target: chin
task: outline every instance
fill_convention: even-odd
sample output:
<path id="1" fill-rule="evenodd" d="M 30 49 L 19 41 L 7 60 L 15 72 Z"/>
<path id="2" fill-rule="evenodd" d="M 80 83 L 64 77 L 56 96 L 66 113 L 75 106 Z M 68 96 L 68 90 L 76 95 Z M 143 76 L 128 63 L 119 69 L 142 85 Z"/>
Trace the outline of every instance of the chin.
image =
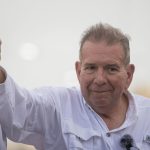
<path id="1" fill-rule="evenodd" d="M 102 98 L 100 99 L 96 100 L 98 99 L 92 100 L 90 102 L 93 107 L 104 107 L 109 105 L 109 103 L 108 99 Z"/>

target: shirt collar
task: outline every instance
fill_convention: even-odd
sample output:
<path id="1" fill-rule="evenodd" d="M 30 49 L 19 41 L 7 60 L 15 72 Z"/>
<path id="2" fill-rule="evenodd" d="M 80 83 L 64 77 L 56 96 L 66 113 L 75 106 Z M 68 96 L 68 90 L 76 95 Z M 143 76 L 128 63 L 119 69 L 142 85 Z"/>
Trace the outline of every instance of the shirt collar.
<path id="1" fill-rule="evenodd" d="M 131 119 L 133 119 L 137 117 L 138 117 L 138 109 L 137 104 L 135 99 L 134 94 L 128 91 L 127 91 L 126 95 L 127 95 L 129 101 L 129 105 L 128 110 L 126 116 L 127 117 L 131 117 Z"/>
<path id="2" fill-rule="evenodd" d="M 121 126 L 118 128 L 113 130 L 119 130 L 127 127 L 128 126 L 129 126 L 134 123 L 135 123 L 136 119 L 137 121 L 138 113 L 138 109 L 137 104 L 135 98 L 133 93 L 132 95 L 132 93 L 128 91 L 124 94 L 127 96 L 129 103 L 128 109 L 126 115 L 126 119 L 122 126 Z M 96 113 L 89 104 L 88 104 L 84 98 L 83 99 L 83 103 L 84 103 L 86 107 L 88 107 L 91 111 Z"/>
<path id="3" fill-rule="evenodd" d="M 138 113 L 137 104 L 135 100 L 134 94 L 128 91 L 124 94 L 127 96 L 129 103 L 128 111 L 127 112 L 127 117 L 129 114 L 130 118 L 132 116 L 133 117 L 138 116 Z M 84 105 L 85 105 L 93 111 L 94 111 L 90 105 L 88 104 L 84 98 L 83 96 L 83 101 Z M 132 112 L 131 114 L 129 113 Z"/>
<path id="4" fill-rule="evenodd" d="M 136 101 L 133 94 L 128 91 L 124 94 L 127 96 L 129 103 L 128 109 L 126 114 L 126 118 L 124 122 L 118 129 L 113 129 L 116 130 L 120 130 L 129 126 L 130 126 L 135 123 L 138 117 L 138 110 Z"/>

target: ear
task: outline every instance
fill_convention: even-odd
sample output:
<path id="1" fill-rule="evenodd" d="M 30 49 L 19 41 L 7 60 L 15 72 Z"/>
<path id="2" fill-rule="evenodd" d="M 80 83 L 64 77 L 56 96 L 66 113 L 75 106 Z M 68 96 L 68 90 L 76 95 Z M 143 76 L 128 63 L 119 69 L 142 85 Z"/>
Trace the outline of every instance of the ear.
<path id="1" fill-rule="evenodd" d="M 129 64 L 127 67 L 127 89 L 129 87 L 132 81 L 134 72 L 135 70 L 135 66 L 133 64 Z"/>
<path id="2" fill-rule="evenodd" d="M 77 61 L 76 62 L 75 64 L 76 74 L 79 81 L 79 79 L 81 71 L 81 62 Z"/>

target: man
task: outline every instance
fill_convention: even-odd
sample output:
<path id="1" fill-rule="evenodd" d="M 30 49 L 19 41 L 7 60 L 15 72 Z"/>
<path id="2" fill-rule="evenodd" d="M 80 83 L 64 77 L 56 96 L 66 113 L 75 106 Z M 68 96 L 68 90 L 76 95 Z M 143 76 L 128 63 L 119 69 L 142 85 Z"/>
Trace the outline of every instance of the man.
<path id="1" fill-rule="evenodd" d="M 38 150 L 110 150 L 137 149 L 150 150 L 150 120 L 146 116 L 150 111 L 150 99 L 136 95 L 128 91 L 134 72 L 134 65 L 130 63 L 130 50 L 128 37 L 118 29 L 106 24 L 97 24 L 86 30 L 81 40 L 79 61 L 75 62 L 77 76 L 80 84 L 80 89 L 76 88 L 68 88 L 44 87 L 30 91 L 19 87 L 7 73 L 3 68 L 1 68 L 0 79 L 1 83 L 0 88 L 0 122 L 6 134 L 11 140 L 34 145 Z"/>

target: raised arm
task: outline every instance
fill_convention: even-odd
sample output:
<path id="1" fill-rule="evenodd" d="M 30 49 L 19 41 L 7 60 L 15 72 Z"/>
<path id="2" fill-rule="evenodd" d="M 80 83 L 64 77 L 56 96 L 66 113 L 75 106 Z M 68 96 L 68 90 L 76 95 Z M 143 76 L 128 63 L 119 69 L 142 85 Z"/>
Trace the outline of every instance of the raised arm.
<path id="1" fill-rule="evenodd" d="M 49 98 L 47 90 L 45 92 L 45 88 L 40 88 L 42 89 L 30 91 L 17 85 L 14 81 L 7 73 L 3 67 L 0 67 L 0 123 L 7 137 L 13 141 L 28 144 L 34 145 L 37 149 L 42 150 L 44 149 L 43 146 L 45 138 L 45 133 L 47 133 L 46 122 L 53 122 L 51 123 L 53 124 L 49 123 L 49 125 L 50 129 L 54 130 L 53 128 L 57 127 L 57 125 L 53 125 L 57 120 L 58 119 L 53 117 L 57 116 L 53 114 L 57 111 L 54 111 L 55 107 L 53 107 L 53 103 L 51 97 Z M 48 113 L 48 119 L 50 119 L 51 120 L 47 120 L 43 119 L 45 118 Z"/>
<path id="2" fill-rule="evenodd" d="M 0 84 L 4 82 L 6 78 L 4 72 L 3 73 L 2 69 L 0 69 Z M 0 39 L 0 41 L 0 61 L 1 59 L 1 45 L 2 43 Z"/>

